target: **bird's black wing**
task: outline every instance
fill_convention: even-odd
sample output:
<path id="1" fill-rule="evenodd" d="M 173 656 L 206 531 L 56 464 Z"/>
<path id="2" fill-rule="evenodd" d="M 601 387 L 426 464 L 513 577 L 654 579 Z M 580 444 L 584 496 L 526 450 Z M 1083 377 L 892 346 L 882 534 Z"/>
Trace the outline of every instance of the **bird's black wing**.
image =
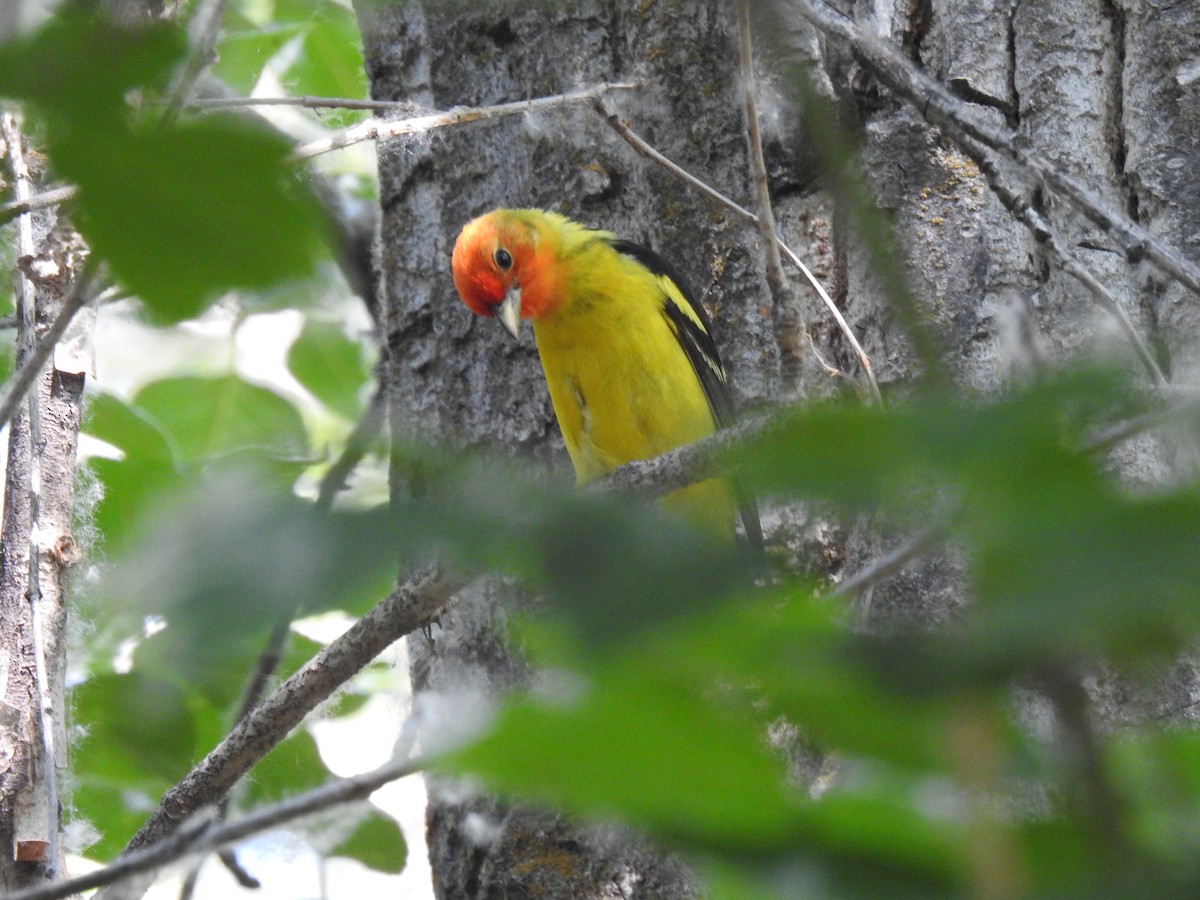
<path id="1" fill-rule="evenodd" d="M 617 252 L 632 258 L 652 273 L 671 282 L 693 315 L 681 308 L 675 297 L 667 293 L 664 311 L 684 352 L 697 376 L 718 428 L 724 428 L 733 423 L 734 411 L 725 370 L 712 334 L 711 319 L 673 265 L 653 250 L 624 240 L 613 240 L 612 245 Z M 747 539 L 753 548 L 762 549 L 763 541 L 757 507 L 754 499 L 734 476 L 734 486 Z"/>

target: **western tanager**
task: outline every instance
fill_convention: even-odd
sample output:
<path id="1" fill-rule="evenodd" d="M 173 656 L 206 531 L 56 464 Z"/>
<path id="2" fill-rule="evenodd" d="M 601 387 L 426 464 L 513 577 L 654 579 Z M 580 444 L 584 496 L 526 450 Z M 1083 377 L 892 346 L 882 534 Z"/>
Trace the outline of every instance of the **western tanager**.
<path id="1" fill-rule="evenodd" d="M 710 319 L 669 264 L 656 253 L 604 231 L 591 230 L 556 213 L 535 209 L 498 209 L 468 223 L 458 237 L 452 256 L 453 282 L 464 303 L 479 316 L 494 316 L 516 337 L 521 318 L 530 318 L 554 409 L 580 485 L 593 480 L 630 461 L 649 458 L 712 433 L 732 420 L 732 410 L 726 375 L 712 337 Z M 761 545 L 761 533 L 755 505 L 749 499 L 737 499 L 726 480 L 713 478 L 668 495 L 662 503 L 708 533 L 732 540 L 735 510 L 740 503 L 744 530 L 751 545 Z"/>

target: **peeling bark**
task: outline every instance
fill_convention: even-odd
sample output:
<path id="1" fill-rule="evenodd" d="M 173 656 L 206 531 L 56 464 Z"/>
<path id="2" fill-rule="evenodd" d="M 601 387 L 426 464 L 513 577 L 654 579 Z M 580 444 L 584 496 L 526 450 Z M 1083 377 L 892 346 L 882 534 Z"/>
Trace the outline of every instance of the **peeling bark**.
<path id="1" fill-rule="evenodd" d="M 64 589 L 68 568 L 79 557 L 72 534 L 76 450 L 82 405 L 84 375 L 60 370 L 50 363 L 37 378 L 29 395 L 40 416 L 40 441 L 33 442 L 29 402 L 23 404 L 10 424 L 0 551 L 0 886 L 8 891 L 50 878 L 62 863 L 58 836 L 62 814 L 56 792 L 51 789 L 53 770 L 65 767 L 66 606 Z M 76 262 L 69 229 L 59 228 L 52 212 L 33 216 L 34 254 L 17 260 L 29 299 L 37 313 L 37 332 L 23 331 L 18 334 L 17 367 L 29 355 L 38 334 L 53 320 L 72 282 Z M 43 707 L 37 678 L 38 664 L 33 613 L 37 609 L 56 759 L 44 758 Z M 36 548 L 37 587 L 31 598 L 31 548 Z"/>

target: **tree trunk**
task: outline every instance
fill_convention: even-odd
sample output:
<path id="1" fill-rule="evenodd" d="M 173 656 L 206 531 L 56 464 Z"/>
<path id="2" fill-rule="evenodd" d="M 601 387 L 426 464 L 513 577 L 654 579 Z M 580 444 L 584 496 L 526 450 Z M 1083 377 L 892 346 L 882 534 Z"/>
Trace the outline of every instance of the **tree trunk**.
<path id="1" fill-rule="evenodd" d="M 585 105 L 470 125 L 379 147 L 384 298 L 393 422 L 398 435 L 507 449 L 566 465 L 531 339 L 515 344 L 492 323 L 467 314 L 452 293 L 448 256 L 458 229 L 470 218 L 496 206 L 542 206 L 648 244 L 676 262 L 713 316 L 718 342 L 743 405 L 829 392 L 845 382 L 821 375 L 815 357 L 854 377 L 861 375 L 844 339 L 807 287 L 792 281 L 803 335 L 777 330 L 756 232 L 620 142 Z M 919 309 L 943 339 L 944 362 L 962 388 L 993 392 L 1037 368 L 1113 352 L 1138 366 L 1130 344 L 1089 294 L 1006 208 L 968 154 L 880 83 L 841 41 L 822 35 L 800 15 L 797 0 L 755 5 L 764 140 L 778 230 L 825 282 L 871 358 L 880 381 L 896 390 L 918 372 L 917 361 L 861 240 L 821 180 L 807 136 L 824 126 L 794 105 L 794 63 L 799 62 L 860 138 L 863 176 L 877 202 L 892 218 Z M 1200 120 L 1192 114 L 1200 87 L 1200 9 L 1192 4 L 1073 0 L 1045 3 L 896 0 L 838 4 L 867 30 L 893 43 L 996 126 L 1013 129 L 1068 171 L 1091 182 L 1106 201 L 1193 255 L 1200 232 L 1196 169 Z M 482 4 L 360 5 L 366 60 L 373 96 L 436 107 L 492 104 L 558 93 L 605 81 L 638 81 L 643 87 L 610 101 L 657 149 L 746 206 L 752 206 L 733 4 L 722 2 L 578 2 L 549 6 L 495 1 Z M 677 896 L 693 891 L 686 877 L 657 879 L 662 869 L 527 813 L 434 791 L 429 813 L 431 853 L 439 897 L 523 896 L 548 865 L 600 876 L 549 892 L 558 896 Z M 1199 303 L 1148 265 L 1131 265 L 1114 240 L 1032 182 L 1013 181 L 1053 228 L 1057 243 L 1106 286 L 1169 376 L 1182 384 L 1196 380 Z M 415 683 L 422 691 L 503 690 L 522 680 L 522 668 L 502 648 L 505 607 L 492 590 L 460 599 L 430 643 L 414 640 Z M 875 593 L 868 625 L 879 630 L 934 627 L 966 603 L 958 560 L 941 554 L 913 563 Z M 811 569 L 836 579 L 879 553 L 879 538 L 863 527 L 850 536 L 805 509 L 768 509 L 764 518 L 771 541 L 788 546 Z M 1116 459 L 1124 476 L 1144 483 L 1167 478 L 1177 462 L 1162 441 L 1133 441 Z M 1166 711 L 1194 685 L 1186 672 L 1139 701 L 1141 711 Z M 1110 722 L 1132 714 L 1113 691 L 1096 690 L 1098 711 Z M 797 372 L 781 368 L 781 349 L 797 340 L 813 349 Z"/>
<path id="2" fill-rule="evenodd" d="M 61 866 L 61 805 L 55 772 L 65 765 L 66 735 L 64 724 L 66 607 L 64 593 L 66 570 L 79 556 L 72 535 L 75 466 L 84 376 L 62 356 L 44 367 L 10 424 L 0 551 L 0 848 L 0 885 L 7 891 L 52 877 Z M 59 230 L 54 213 L 45 211 L 18 225 L 22 255 L 14 282 L 19 310 L 17 368 L 27 359 L 41 332 L 54 319 L 72 282 L 76 262 L 68 228 Z M 24 179 L 17 131 L 10 119 L 5 130 L 6 155 L 17 183 Z M 49 722 L 50 740 L 46 740 L 42 723 Z M 47 758 L 46 748 L 53 748 L 54 758 Z M 39 669 L 45 681 L 39 686 Z"/>

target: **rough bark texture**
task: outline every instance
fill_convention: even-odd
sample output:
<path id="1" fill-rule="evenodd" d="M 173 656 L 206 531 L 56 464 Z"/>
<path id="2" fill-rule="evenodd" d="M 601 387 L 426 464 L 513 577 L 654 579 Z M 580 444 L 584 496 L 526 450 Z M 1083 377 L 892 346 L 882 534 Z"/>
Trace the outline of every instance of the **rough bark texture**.
<path id="1" fill-rule="evenodd" d="M 30 394 L 41 410 L 41 441 L 35 446 L 31 441 L 29 403 L 23 404 L 10 425 L 2 532 L 0 536 L 0 888 L 12 889 L 42 880 L 61 860 L 28 861 L 39 853 L 59 844 L 51 832 L 60 828 L 60 809 L 50 809 L 52 795 L 47 790 L 47 766 L 65 766 L 66 737 L 63 717 L 66 662 L 64 583 L 68 566 L 78 558 L 72 534 L 75 466 L 84 376 L 60 371 L 51 364 L 39 375 Z M 35 216 L 36 256 L 17 261 L 35 292 L 39 328 L 53 320 L 71 283 L 74 263 L 69 230 L 56 231 L 52 212 Z M 31 536 L 38 550 L 39 591 L 36 597 L 53 714 L 54 744 L 60 759 L 44 760 L 30 589 Z M 39 470 L 40 490 L 37 522 L 32 521 L 31 471 Z M 18 366 L 32 346 L 33 334 L 23 334 L 19 338 Z"/>
<path id="2" fill-rule="evenodd" d="M 493 323 L 466 314 L 453 296 L 448 271 L 451 242 L 464 221 L 494 206 L 544 206 L 647 243 L 676 260 L 714 316 L 719 342 L 744 403 L 771 401 L 796 386 L 782 383 L 756 234 L 629 151 L 586 107 L 475 125 L 380 151 L 383 264 L 393 419 L 400 434 L 520 451 L 563 464 L 561 446 L 530 338 L 514 345 Z M 1058 269 L 997 199 L 973 162 L 910 106 L 889 96 L 845 47 L 814 34 L 786 0 L 778 0 L 770 33 L 758 37 L 773 53 L 761 67 L 767 158 L 780 231 L 831 288 L 885 384 L 902 385 L 917 368 L 865 254 L 820 183 L 803 140 L 802 112 L 769 99 L 790 96 L 788 63 L 801 62 L 861 137 L 863 171 L 874 196 L 895 221 L 913 292 L 945 341 L 948 367 L 966 390 L 996 391 L 1033 368 L 1106 352 L 1134 360 L 1126 341 L 1078 283 Z M 1012 128 L 1149 228 L 1195 257 L 1200 243 L 1200 188 L 1192 162 L 1200 153 L 1200 6 L 1185 3 L 1081 0 L 1035 3 L 1012 0 L 862 0 L 838 4 L 872 31 L 887 37 L 997 124 Z M 639 79 L 646 89 L 614 99 L 624 116 L 659 149 L 744 204 L 750 202 L 744 129 L 738 95 L 735 23 L 730 3 L 656 1 L 631 4 L 594 1 L 549 6 L 496 2 L 467 6 L 410 3 L 363 15 L 367 66 L 374 96 L 442 107 L 511 101 L 607 80 Z M 677 896 L 691 891 L 685 878 L 654 891 L 634 878 L 618 887 L 607 845 L 558 830 L 562 824 L 435 793 L 430 812 L 431 855 L 441 897 L 557 896 Z M 1105 235 L 1035 188 L 1028 189 L 1063 245 L 1108 286 L 1177 384 L 1197 381 L 1200 302 L 1147 267 L 1131 266 Z M 502 689 L 523 677 L 502 646 L 504 606 L 483 595 L 462 599 L 437 633 L 438 653 L 416 642 L 417 685 L 423 690 Z M 917 562 L 876 591 L 870 626 L 886 630 L 936 627 L 964 604 L 960 560 L 942 555 Z M 849 537 L 805 510 L 772 510 L 764 519 L 773 542 L 788 545 L 804 567 L 835 577 L 868 561 L 880 547 L 866 531 Z M 1196 688 L 1195 667 L 1184 667 L 1147 691 L 1131 692 L 1107 676 L 1092 679 L 1098 714 L 1108 723 L 1188 706 Z M 1114 463 L 1131 482 L 1161 481 L 1176 462 L 1160 442 L 1142 439 L 1121 450 Z M 806 327 L 821 357 L 854 375 L 853 356 L 816 301 L 798 288 Z M 529 874 L 558 860 L 565 879 L 553 889 Z M 810 396 L 831 389 L 809 365 L 798 383 Z"/>
<path id="3" fill-rule="evenodd" d="M 744 396 L 760 401 L 778 389 L 777 359 L 752 229 L 699 202 L 681 183 L 637 157 L 586 105 L 529 117 L 495 121 L 380 150 L 383 268 L 394 421 L 400 434 L 518 451 L 565 465 L 565 458 L 530 335 L 517 345 L 491 323 L 468 315 L 455 298 L 448 274 L 450 248 L 462 223 L 496 206 L 542 206 L 652 246 L 676 260 L 716 319 L 728 367 Z M 613 101 L 659 148 L 737 198 L 748 198 L 746 149 L 737 83 L 736 27 L 732 9 L 720 1 L 695 4 L 577 2 L 568 4 L 406 4 L 363 15 L 367 66 L 374 96 L 440 107 L 491 104 L 562 92 L 601 81 L 640 80 L 646 88 Z M 690 878 L 677 862 L 659 859 L 609 832 L 573 829 L 555 818 L 527 810 L 500 810 L 488 801 L 435 790 L 429 815 L 431 857 L 439 897 L 571 896 L 576 897 L 681 897 L 694 895 Z M 503 648 L 505 607 L 487 592 L 460 599 L 435 632 L 436 652 L 423 640 L 414 641 L 414 675 L 418 690 L 453 693 L 474 686 L 494 693 L 520 681 L 524 672 Z"/>

